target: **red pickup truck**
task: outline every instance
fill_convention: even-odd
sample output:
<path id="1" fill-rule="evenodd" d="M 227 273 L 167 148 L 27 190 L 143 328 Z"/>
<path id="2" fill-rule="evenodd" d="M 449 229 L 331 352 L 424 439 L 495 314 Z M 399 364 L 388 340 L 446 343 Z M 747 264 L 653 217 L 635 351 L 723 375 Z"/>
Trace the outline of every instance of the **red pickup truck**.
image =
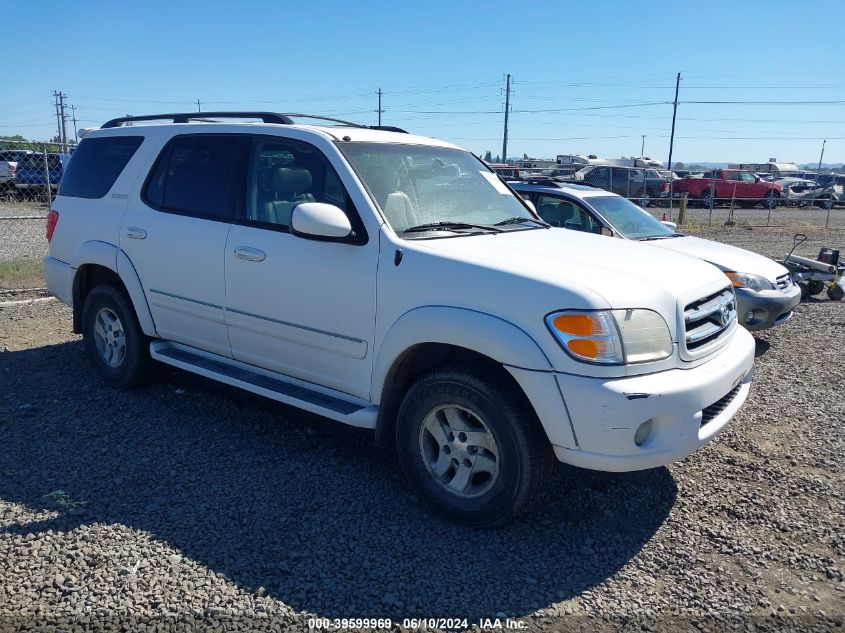
<path id="1" fill-rule="evenodd" d="M 687 177 L 673 182 L 673 190 L 674 194 L 686 192 L 690 197 L 699 201 L 707 208 L 711 208 L 720 202 L 728 204 L 732 198 L 742 204 L 762 204 L 763 208 L 772 209 L 778 205 L 782 192 L 782 187 L 776 183 L 764 181 L 750 172 L 724 169 L 717 169 L 706 173 L 699 177 Z"/>

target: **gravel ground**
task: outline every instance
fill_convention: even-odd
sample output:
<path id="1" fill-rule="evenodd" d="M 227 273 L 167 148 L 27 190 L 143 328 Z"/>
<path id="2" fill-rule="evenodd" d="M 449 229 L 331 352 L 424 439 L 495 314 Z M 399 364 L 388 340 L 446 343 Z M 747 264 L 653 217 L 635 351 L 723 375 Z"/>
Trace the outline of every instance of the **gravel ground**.
<path id="1" fill-rule="evenodd" d="M 0 308 L 0 464 L 0 629 L 52 623 L 67 631 L 72 623 L 117 630 L 117 620 L 138 619 L 130 630 L 177 621 L 210 630 L 307 630 L 309 617 L 417 617 L 517 617 L 529 629 L 715 629 L 735 624 L 765 630 L 842 630 L 845 613 L 845 466 L 843 460 L 845 303 L 823 300 L 801 305 L 792 321 L 759 336 L 755 380 L 748 402 L 718 440 L 679 464 L 637 473 L 603 474 L 559 466 L 540 507 L 511 526 L 495 531 L 474 531 L 443 522 L 411 495 L 390 452 L 373 447 L 368 434 L 163 366 L 150 386 L 124 393 L 101 386 L 87 367 L 80 339 L 70 332 L 70 310 L 54 302 Z M 708 235 L 780 255 L 789 233 L 731 230 Z M 818 243 L 842 244 L 842 235 L 814 235 Z"/>

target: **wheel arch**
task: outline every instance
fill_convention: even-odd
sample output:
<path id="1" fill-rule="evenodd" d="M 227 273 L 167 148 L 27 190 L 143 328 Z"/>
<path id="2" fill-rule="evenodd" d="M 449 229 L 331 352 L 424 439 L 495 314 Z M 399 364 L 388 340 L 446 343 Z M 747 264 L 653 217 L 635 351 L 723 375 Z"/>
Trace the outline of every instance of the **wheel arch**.
<path id="1" fill-rule="evenodd" d="M 82 244 L 75 254 L 73 265 L 75 271 L 72 288 L 73 308 L 73 331 L 77 333 L 81 332 L 82 309 L 86 298 L 91 289 L 103 283 L 115 285 L 125 291 L 129 297 L 143 332 L 150 337 L 156 335 L 154 322 L 136 270 L 125 253 L 112 244 L 96 241 L 90 241 Z"/>
<path id="2" fill-rule="evenodd" d="M 530 401 L 524 389 L 508 370 L 506 366 L 548 371 L 552 369 L 551 362 L 536 342 L 523 330 L 511 323 L 494 316 L 468 309 L 442 306 L 431 306 L 411 310 L 397 320 L 380 345 L 373 371 L 372 401 L 380 406 L 376 430 L 376 442 L 383 443 L 391 437 L 399 405 L 409 386 L 423 373 L 447 364 L 459 362 L 482 365 L 499 371 Z"/>

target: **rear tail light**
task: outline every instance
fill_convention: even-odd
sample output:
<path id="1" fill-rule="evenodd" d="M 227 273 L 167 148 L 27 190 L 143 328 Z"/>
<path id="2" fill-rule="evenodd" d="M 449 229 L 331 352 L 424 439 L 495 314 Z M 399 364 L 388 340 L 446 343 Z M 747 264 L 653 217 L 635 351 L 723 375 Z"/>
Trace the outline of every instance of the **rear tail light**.
<path id="1" fill-rule="evenodd" d="M 667 182 L 663 182 L 662 185 L 662 191 L 668 191 L 669 189 L 669 183 Z"/>
<path id="2" fill-rule="evenodd" d="M 14 175 L 16 172 L 17 166 L 13 164 L 9 164 L 8 167 L 8 171 L 10 175 Z"/>
<path id="3" fill-rule="evenodd" d="M 57 211 L 51 209 L 47 217 L 46 226 L 46 238 L 48 242 L 51 241 L 54 232 L 59 219 L 59 215 Z"/>

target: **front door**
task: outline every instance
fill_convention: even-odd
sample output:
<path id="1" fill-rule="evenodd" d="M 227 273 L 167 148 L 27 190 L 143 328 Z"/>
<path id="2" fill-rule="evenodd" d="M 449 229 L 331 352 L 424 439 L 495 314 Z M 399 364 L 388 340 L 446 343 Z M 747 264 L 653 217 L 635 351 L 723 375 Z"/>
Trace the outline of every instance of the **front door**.
<path id="1" fill-rule="evenodd" d="M 374 333 L 378 236 L 368 236 L 335 169 L 318 148 L 301 141 L 275 137 L 256 137 L 251 144 L 244 216 L 229 232 L 225 253 L 227 323 L 234 359 L 363 398 L 369 397 Z M 309 201 L 331 203 L 345 210 L 355 231 L 354 237 L 341 241 L 317 241 L 293 235 L 289 229 L 294 206 Z"/>
<path id="2" fill-rule="evenodd" d="M 242 198 L 244 158 L 248 139 L 242 136 L 193 134 L 176 136 L 162 151 L 142 192 L 130 198 L 122 226 L 120 243 L 138 273 L 150 308 L 159 337 L 227 356 L 231 355 L 224 315 L 225 298 L 224 259 L 226 241 L 235 213 L 235 203 Z"/>

